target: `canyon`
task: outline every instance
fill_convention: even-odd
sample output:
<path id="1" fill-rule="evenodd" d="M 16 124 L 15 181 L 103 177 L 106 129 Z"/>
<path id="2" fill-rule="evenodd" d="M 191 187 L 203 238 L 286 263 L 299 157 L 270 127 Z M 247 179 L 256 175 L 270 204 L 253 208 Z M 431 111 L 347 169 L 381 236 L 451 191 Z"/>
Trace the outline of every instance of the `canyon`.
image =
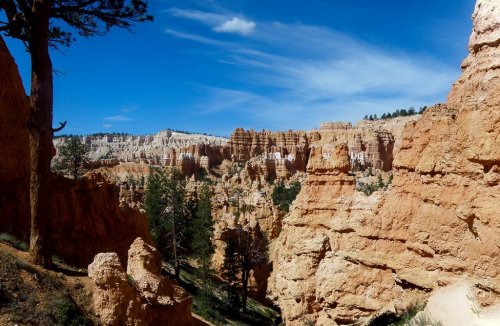
<path id="1" fill-rule="evenodd" d="M 185 177 L 189 195 L 194 197 L 204 182 L 211 184 L 215 251 L 211 265 L 220 276 L 227 240 L 233 236 L 238 223 L 263 233 L 269 242 L 269 260 L 254 267 L 250 276 L 250 295 L 260 301 L 279 307 L 284 325 L 381 325 L 417 305 L 430 303 L 423 313 L 445 325 L 454 325 L 457 321 L 438 309 L 444 292 L 456 293 L 449 302 L 465 302 L 474 308 L 474 314 L 465 315 L 477 325 L 495 325 L 500 307 L 500 5 L 496 0 L 478 0 L 472 17 L 473 23 L 468 55 L 461 65 L 462 75 L 452 86 L 446 103 L 433 105 L 421 115 L 372 121 L 348 122 L 324 122 L 316 130 L 258 131 L 236 128 L 229 138 L 192 134 L 166 130 L 153 135 L 99 135 L 79 136 L 88 151 L 87 172 L 80 181 L 53 174 L 50 181 L 53 189 L 51 231 L 53 253 L 67 264 L 88 268 L 88 288 L 92 295 L 93 312 L 100 323 L 106 325 L 193 325 L 199 322 L 191 314 L 192 298 L 176 282 L 163 276 L 160 256 L 154 247 L 143 202 L 151 167 L 159 169 L 179 168 Z M 0 36 L 0 94 L 0 144 L 4 152 L 0 165 L 0 230 L 26 242 L 30 231 L 29 190 L 28 101 L 14 62 Z M 273 202 L 273 192 L 281 181 L 287 186 L 300 183 L 301 189 L 287 212 Z M 368 193 L 360 191 L 360 185 L 377 183 L 377 175 L 383 184 Z M 67 137 L 54 138 L 54 155 L 66 143 Z M 239 214 L 240 205 L 252 208 Z"/>

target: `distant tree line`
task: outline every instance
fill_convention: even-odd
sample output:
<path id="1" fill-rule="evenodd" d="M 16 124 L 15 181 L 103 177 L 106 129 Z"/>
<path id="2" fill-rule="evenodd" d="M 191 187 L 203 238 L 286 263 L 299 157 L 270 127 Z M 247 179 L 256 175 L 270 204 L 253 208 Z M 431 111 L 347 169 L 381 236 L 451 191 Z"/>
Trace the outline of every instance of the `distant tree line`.
<path id="1" fill-rule="evenodd" d="M 78 137 L 80 138 L 86 136 L 96 137 L 113 136 L 133 136 L 133 134 L 122 132 L 110 132 L 106 133 L 100 132 L 98 133 L 94 133 L 85 135 L 71 134 L 63 134 L 55 136 L 53 137 L 56 138 L 71 138 Z M 172 129 L 168 128 L 170 129 L 165 129 L 172 132 L 183 133 L 181 134 L 200 135 L 209 136 L 213 137 L 228 138 L 224 136 L 215 135 L 211 133 L 202 133 L 186 131 L 184 130 Z"/>
<path id="2" fill-rule="evenodd" d="M 100 132 L 98 133 L 94 133 L 85 135 L 71 134 L 63 134 L 55 136 L 53 137 L 56 138 L 80 138 L 85 136 L 98 137 L 109 136 L 107 135 L 116 136 L 130 136 L 133 134 L 123 132 L 119 132 L 105 133 Z"/>
<path id="3" fill-rule="evenodd" d="M 408 109 L 398 109 L 391 113 L 390 112 L 386 113 L 383 113 L 381 117 L 378 117 L 377 114 L 372 115 L 372 114 L 364 116 L 364 120 L 368 120 L 373 121 L 382 119 L 383 120 L 399 117 L 403 117 L 410 116 L 418 114 L 422 114 L 427 110 L 427 106 L 422 106 L 424 107 L 420 107 L 418 111 L 413 107 L 409 107 Z"/>

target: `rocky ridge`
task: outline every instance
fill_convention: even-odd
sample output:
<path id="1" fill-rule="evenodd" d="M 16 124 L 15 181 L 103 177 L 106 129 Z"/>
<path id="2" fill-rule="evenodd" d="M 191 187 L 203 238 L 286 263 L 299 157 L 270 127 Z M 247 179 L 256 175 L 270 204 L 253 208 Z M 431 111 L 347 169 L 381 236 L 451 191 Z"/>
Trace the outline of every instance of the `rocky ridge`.
<path id="1" fill-rule="evenodd" d="M 279 238 L 273 245 L 274 259 L 268 294 L 280 305 L 286 325 L 300 325 L 307 321 L 320 325 L 366 323 L 380 314 L 399 314 L 411 304 L 423 302 L 437 288 L 466 280 L 475 285 L 472 299 L 479 306 L 478 313 L 500 302 L 499 247 L 500 221 L 497 213 L 500 200 L 500 95 L 500 3 L 490 0 L 478 0 L 473 17 L 473 32 L 470 40 L 469 55 L 462 65 L 463 74 L 453 87 L 446 104 L 432 107 L 418 120 L 408 123 L 404 130 L 399 151 L 395 154 L 393 183 L 388 192 L 376 192 L 369 197 L 354 191 L 353 179 L 346 173 L 347 153 L 337 142 L 317 143 L 308 164 L 308 173 L 303 189 L 294 203 L 291 213 L 285 217 Z M 321 155 L 327 145 L 336 149 L 328 158 Z"/>
<path id="2" fill-rule="evenodd" d="M 82 141 L 89 149 L 88 155 L 92 167 L 107 166 L 114 166 L 122 162 L 130 162 L 164 166 L 177 166 L 186 174 L 190 175 L 198 168 L 208 168 L 213 165 L 221 163 L 224 155 L 224 147 L 227 142 L 227 138 L 195 134 L 189 134 L 165 130 L 155 135 L 144 135 L 140 136 L 130 135 L 119 135 L 113 134 L 94 136 L 84 136 L 80 137 Z M 54 138 L 54 144 L 57 149 L 66 141 L 66 137 Z"/>

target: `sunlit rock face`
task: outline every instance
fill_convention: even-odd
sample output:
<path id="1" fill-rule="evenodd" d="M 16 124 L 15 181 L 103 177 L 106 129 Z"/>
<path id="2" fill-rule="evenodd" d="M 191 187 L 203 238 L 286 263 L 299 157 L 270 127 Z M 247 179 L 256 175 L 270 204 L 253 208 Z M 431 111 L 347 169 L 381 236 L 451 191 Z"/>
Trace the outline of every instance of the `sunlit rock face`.
<path id="1" fill-rule="evenodd" d="M 128 262 L 126 271 L 116 253 L 99 253 L 88 267 L 89 276 L 93 283 L 92 303 L 94 312 L 99 319 L 100 325 L 113 326 L 131 325 L 138 326 L 158 325 L 175 326 L 189 326 L 194 324 L 191 315 L 191 298 L 185 290 L 180 287 L 173 281 L 161 275 L 161 257 L 155 248 L 149 245 L 140 238 L 136 238 L 128 250 Z"/>
<path id="2" fill-rule="evenodd" d="M 448 103 L 432 107 L 419 119 L 406 124 L 393 164 L 394 180 L 388 191 L 379 191 L 370 196 L 355 191 L 353 181 L 344 168 L 346 154 L 336 139 L 311 141 L 312 152 L 307 169 L 308 175 L 290 214 L 285 217 L 279 239 L 273 244 L 274 258 L 273 271 L 269 283 L 269 296 L 280 306 L 286 325 L 301 325 L 306 321 L 314 321 L 317 325 L 365 323 L 381 313 L 399 313 L 415 302 L 423 303 L 436 289 L 465 280 L 473 284 L 472 298 L 482 309 L 499 303 L 500 283 L 500 217 L 498 213 L 500 197 L 500 4 L 497 0 L 479 0 L 475 7 L 469 55 L 462 65 L 463 73 L 450 92 Z"/>

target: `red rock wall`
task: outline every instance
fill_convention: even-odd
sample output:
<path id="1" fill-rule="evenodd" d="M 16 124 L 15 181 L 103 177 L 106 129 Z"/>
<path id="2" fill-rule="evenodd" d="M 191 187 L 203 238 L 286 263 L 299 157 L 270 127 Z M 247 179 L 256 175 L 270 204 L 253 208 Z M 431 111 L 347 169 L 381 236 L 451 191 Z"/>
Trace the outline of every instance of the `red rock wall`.
<path id="1" fill-rule="evenodd" d="M 29 103 L 22 84 L 16 65 L 0 35 L 0 154 L 0 232 L 7 232 L 16 236 L 24 241 L 28 241 L 29 235 L 30 215 L 29 192 L 29 135 L 26 127 L 29 114 Z"/>

